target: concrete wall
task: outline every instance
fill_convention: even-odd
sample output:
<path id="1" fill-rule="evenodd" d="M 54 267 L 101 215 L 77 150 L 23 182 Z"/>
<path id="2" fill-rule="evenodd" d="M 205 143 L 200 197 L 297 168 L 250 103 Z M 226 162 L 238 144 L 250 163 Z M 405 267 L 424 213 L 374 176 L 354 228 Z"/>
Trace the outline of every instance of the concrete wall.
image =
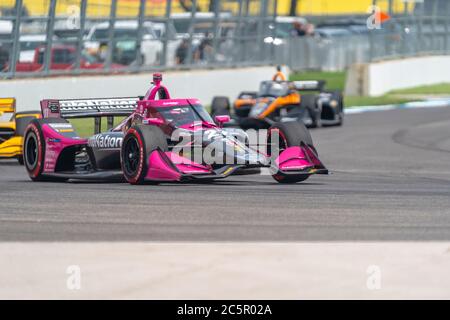
<path id="1" fill-rule="evenodd" d="M 396 60 L 382 61 L 368 64 L 352 66 L 348 75 L 346 87 L 346 94 L 351 95 L 361 95 L 378 96 L 394 90 L 426 85 L 431 85 L 446 82 L 450 82 L 450 56 L 428 56 L 424 57 L 419 57 Z"/>
<path id="2" fill-rule="evenodd" d="M 148 89 L 152 78 L 152 73 L 146 74 L 66 77 L 4 80 L 0 81 L 0 97 L 17 97 L 17 111 L 39 109 L 39 101 L 46 98 L 88 98 L 134 96 L 144 95 Z M 233 69 L 223 69 L 167 72 L 163 73 L 163 82 L 167 86 L 172 97 L 185 98 L 198 98 L 206 105 L 210 105 L 213 95 L 224 95 L 234 99 L 242 90 L 257 90 L 261 80 L 271 79 L 275 71 L 275 66 L 257 67 Z"/>

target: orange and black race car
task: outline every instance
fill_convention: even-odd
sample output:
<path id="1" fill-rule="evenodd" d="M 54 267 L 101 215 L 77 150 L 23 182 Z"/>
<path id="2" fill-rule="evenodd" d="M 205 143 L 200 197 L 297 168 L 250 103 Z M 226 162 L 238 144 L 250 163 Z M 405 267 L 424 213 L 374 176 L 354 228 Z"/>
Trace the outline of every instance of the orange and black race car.
<path id="1" fill-rule="evenodd" d="M 23 138 L 23 134 L 30 121 L 37 118 L 41 118 L 41 112 L 39 111 L 16 112 L 16 100 L 13 98 L 0 98 L 0 158 L 18 158 L 19 163 L 23 164 L 22 150 Z"/>
<path id="2" fill-rule="evenodd" d="M 329 125 L 342 125 L 343 121 L 343 97 L 341 91 L 324 91 L 325 81 L 287 81 L 283 73 L 279 69 L 271 81 L 262 81 L 258 92 L 241 92 L 233 104 L 233 110 L 230 110 L 230 100 L 226 97 L 215 97 L 212 102 L 212 108 L 211 112 L 214 116 L 219 115 L 230 115 L 233 120 L 232 124 L 240 126 L 243 130 L 252 128 L 257 129 L 269 128 L 274 122 L 297 121 L 303 121 L 308 127 L 319 127 Z"/>

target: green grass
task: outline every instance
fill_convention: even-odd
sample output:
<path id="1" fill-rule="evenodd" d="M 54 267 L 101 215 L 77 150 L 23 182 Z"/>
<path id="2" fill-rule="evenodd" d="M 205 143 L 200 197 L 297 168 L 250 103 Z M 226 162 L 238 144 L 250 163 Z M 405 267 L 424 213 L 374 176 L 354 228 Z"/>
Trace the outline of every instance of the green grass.
<path id="1" fill-rule="evenodd" d="M 325 72 L 315 71 L 311 72 L 307 72 L 295 73 L 290 75 L 290 80 L 294 81 L 299 80 L 325 80 L 326 84 L 325 88 L 328 90 L 339 90 L 344 91 L 346 79 L 346 71 L 338 72 Z M 417 99 L 412 98 L 395 96 L 390 94 L 392 93 L 378 97 L 354 96 L 345 96 L 344 101 L 345 107 L 349 107 L 375 105 L 398 104 L 409 102 Z"/>
<path id="2" fill-rule="evenodd" d="M 406 89 L 392 91 L 391 93 L 394 94 L 450 94 L 450 83 L 440 83 L 440 84 L 424 86 L 415 87 Z"/>
<path id="3" fill-rule="evenodd" d="M 87 138 L 94 134 L 94 118 L 85 118 L 83 119 L 71 119 L 69 120 L 70 122 L 74 127 L 76 131 L 79 135 L 81 137 Z M 102 117 L 102 125 L 101 132 L 103 132 L 107 130 L 107 121 L 106 117 Z M 124 117 L 115 117 L 114 121 L 114 125 L 118 125 L 123 118 Z"/>
<path id="4" fill-rule="evenodd" d="M 417 100 L 415 99 L 405 98 L 388 95 L 385 95 L 377 97 L 355 96 L 345 96 L 344 101 L 345 107 L 349 108 L 359 106 L 372 106 L 392 104 L 400 104 Z"/>
<path id="5" fill-rule="evenodd" d="M 291 74 L 289 78 L 291 81 L 310 80 L 326 80 L 326 88 L 330 90 L 344 90 L 345 86 L 346 78 L 346 71 L 338 72 L 311 72 L 307 71 L 309 72 L 304 72 Z"/>

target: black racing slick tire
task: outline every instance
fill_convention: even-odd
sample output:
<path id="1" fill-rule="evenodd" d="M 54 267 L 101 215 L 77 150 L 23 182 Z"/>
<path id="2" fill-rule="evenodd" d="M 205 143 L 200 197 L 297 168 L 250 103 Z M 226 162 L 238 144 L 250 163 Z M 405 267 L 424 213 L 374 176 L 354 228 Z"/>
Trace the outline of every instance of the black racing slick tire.
<path id="1" fill-rule="evenodd" d="M 300 176 L 287 176 L 276 174 L 272 176 L 278 183 L 283 184 L 292 184 L 302 182 L 308 179 L 309 177 L 308 175 Z"/>
<path id="2" fill-rule="evenodd" d="M 218 96 L 213 98 L 211 106 L 211 115 L 213 116 L 226 115 L 230 115 L 230 102 L 228 98 L 222 96 Z"/>
<path id="3" fill-rule="evenodd" d="M 300 106 L 301 108 L 305 108 L 309 113 L 312 120 L 312 122 L 311 127 L 316 128 L 320 127 L 322 126 L 321 115 L 321 111 L 318 107 L 317 100 L 317 95 L 313 94 L 302 94 L 301 97 Z"/>
<path id="4" fill-rule="evenodd" d="M 296 121 L 292 121 L 288 122 L 284 122 L 276 123 L 270 127 L 268 133 L 269 153 L 271 156 L 280 154 L 284 150 L 289 147 L 296 146 L 300 146 L 304 143 L 310 147 L 316 152 L 314 147 L 312 138 L 308 130 L 304 124 Z M 279 183 L 294 183 L 301 182 L 307 179 L 310 175 L 284 175 L 277 172 L 271 176 Z M 278 143 L 276 143 L 275 138 L 279 138 Z M 272 157 L 272 161 L 274 161 L 274 157 Z"/>
<path id="5" fill-rule="evenodd" d="M 343 95 L 341 91 L 333 91 L 332 93 L 331 91 L 332 97 L 332 99 L 336 100 L 338 102 L 337 113 L 338 121 L 336 125 L 337 126 L 342 126 L 344 121 L 344 99 Z"/>
<path id="6" fill-rule="evenodd" d="M 23 162 L 31 180 L 36 181 L 47 181 L 60 182 L 65 181 L 68 179 L 51 177 L 43 175 L 45 158 L 46 144 L 42 129 L 42 124 L 53 123 L 67 123 L 66 120 L 59 118 L 50 118 L 46 119 L 35 119 L 30 122 L 24 131 L 23 146 Z"/>
<path id="7" fill-rule="evenodd" d="M 15 136 L 23 137 L 26 129 L 28 125 L 32 120 L 37 119 L 37 114 L 38 116 L 41 112 L 39 111 L 30 111 L 26 112 L 17 112 L 15 115 Z M 18 154 L 17 159 L 20 165 L 24 165 L 24 160 L 23 155 L 19 155 Z"/>
<path id="8" fill-rule="evenodd" d="M 279 122 L 272 125 L 269 129 L 269 140 L 270 142 L 273 131 L 277 130 L 279 133 L 279 135 L 283 140 L 284 145 L 280 145 L 281 148 L 285 148 L 295 146 L 301 146 L 302 142 L 306 144 L 314 149 L 313 141 L 309 131 L 303 123 L 295 121 L 291 121 L 287 122 Z"/>
<path id="9" fill-rule="evenodd" d="M 121 166 L 125 179 L 131 184 L 144 184 L 148 169 L 148 158 L 152 151 L 156 150 L 158 148 L 165 152 L 168 148 L 167 141 L 163 133 L 159 127 L 146 125 L 137 125 L 131 127 L 127 132 L 124 137 L 121 149 Z"/>

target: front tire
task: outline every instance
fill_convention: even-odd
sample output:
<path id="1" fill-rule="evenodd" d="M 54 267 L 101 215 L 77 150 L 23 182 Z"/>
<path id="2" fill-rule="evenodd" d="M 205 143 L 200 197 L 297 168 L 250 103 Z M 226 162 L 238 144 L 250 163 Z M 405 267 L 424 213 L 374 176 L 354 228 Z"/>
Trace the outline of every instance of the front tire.
<path id="1" fill-rule="evenodd" d="M 306 180 L 309 178 L 309 175 L 297 176 L 276 175 L 275 175 L 273 175 L 273 177 L 278 183 L 283 184 L 291 184 L 305 181 Z"/>
<path id="2" fill-rule="evenodd" d="M 272 151 L 270 148 L 269 154 L 273 154 L 273 152 L 278 151 L 280 152 L 289 147 L 296 146 L 301 146 L 302 142 L 308 145 L 315 151 L 315 149 L 312 138 L 309 131 L 306 127 L 302 122 L 292 121 L 287 122 L 279 122 L 272 125 L 269 129 L 269 135 L 268 140 L 271 145 L 272 141 L 272 134 L 276 131 L 278 131 L 279 139 L 279 148 Z"/>
<path id="3" fill-rule="evenodd" d="M 230 115 L 230 102 L 228 98 L 226 97 L 219 96 L 213 98 L 211 106 L 211 114 L 212 116 L 225 115 Z"/>
<path id="4" fill-rule="evenodd" d="M 307 112 L 309 112 L 312 122 L 311 127 L 314 128 L 318 128 L 322 126 L 321 115 L 321 111 L 318 106 L 317 101 L 317 96 L 314 94 L 302 94 L 301 97 L 300 105 L 301 107 L 306 109 Z"/>
<path id="5" fill-rule="evenodd" d="M 121 164 L 123 173 L 126 180 L 131 184 L 144 184 L 148 169 L 148 158 L 152 151 L 156 150 L 158 148 L 164 151 L 168 151 L 167 141 L 162 131 L 158 127 L 141 125 L 133 126 L 127 131 L 122 144 L 121 153 Z"/>
<path id="6" fill-rule="evenodd" d="M 268 140 L 269 146 L 269 155 L 271 155 L 272 162 L 282 152 L 289 147 L 296 146 L 300 146 L 304 144 L 308 145 L 315 153 L 316 151 L 314 147 L 312 138 L 308 130 L 304 124 L 296 121 L 289 122 L 284 122 L 276 123 L 270 127 Z M 286 175 L 279 171 L 271 176 L 278 182 L 287 184 L 301 182 L 309 178 L 309 175 L 305 174 L 299 175 Z M 278 142 L 274 140 L 278 137 Z"/>

